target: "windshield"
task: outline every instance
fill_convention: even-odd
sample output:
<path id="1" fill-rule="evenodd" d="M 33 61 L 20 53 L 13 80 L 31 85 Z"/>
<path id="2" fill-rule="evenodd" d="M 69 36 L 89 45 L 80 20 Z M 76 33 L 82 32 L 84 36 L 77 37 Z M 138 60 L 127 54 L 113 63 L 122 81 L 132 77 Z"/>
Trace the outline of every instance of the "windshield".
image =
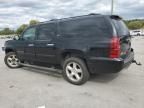
<path id="1" fill-rule="evenodd" d="M 123 21 L 121 20 L 116 20 L 114 19 L 112 20 L 116 28 L 116 30 L 118 34 L 118 36 L 124 36 L 129 34 L 129 31 L 127 27 Z"/>

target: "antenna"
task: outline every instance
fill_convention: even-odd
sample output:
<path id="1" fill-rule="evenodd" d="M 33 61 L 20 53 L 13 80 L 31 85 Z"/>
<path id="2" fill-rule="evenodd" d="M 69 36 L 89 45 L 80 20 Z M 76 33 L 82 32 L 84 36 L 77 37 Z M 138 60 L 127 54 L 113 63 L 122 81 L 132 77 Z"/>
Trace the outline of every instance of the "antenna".
<path id="1" fill-rule="evenodd" d="M 114 7 L 114 0 L 111 0 L 111 15 L 113 15 Z"/>

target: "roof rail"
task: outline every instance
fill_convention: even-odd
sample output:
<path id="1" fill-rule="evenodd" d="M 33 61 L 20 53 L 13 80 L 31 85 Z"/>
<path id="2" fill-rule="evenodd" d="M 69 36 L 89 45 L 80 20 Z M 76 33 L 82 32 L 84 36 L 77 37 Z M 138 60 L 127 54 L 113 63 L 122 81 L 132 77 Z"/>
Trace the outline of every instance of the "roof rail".
<path id="1" fill-rule="evenodd" d="M 100 15 L 102 14 L 94 13 L 90 13 L 90 14 L 87 15 Z"/>
<path id="2" fill-rule="evenodd" d="M 94 15 L 100 15 L 102 14 L 91 13 L 87 15 L 74 16 L 65 18 L 58 19 L 61 20 L 69 19 L 73 18 L 77 18 L 85 16 Z"/>
<path id="3" fill-rule="evenodd" d="M 68 19 L 81 17 L 85 16 L 94 15 L 102 15 L 100 14 L 95 13 L 91 13 L 87 15 L 74 16 L 65 18 L 56 19 L 52 19 L 48 21 L 40 22 L 41 24 L 50 22 L 50 21 L 63 20 Z"/>
<path id="4" fill-rule="evenodd" d="M 48 21 L 54 21 L 58 19 L 52 19 Z"/>
<path id="5" fill-rule="evenodd" d="M 41 22 L 39 23 L 41 24 L 48 23 L 52 21 L 56 21 L 58 19 L 52 19 L 47 21 Z"/>

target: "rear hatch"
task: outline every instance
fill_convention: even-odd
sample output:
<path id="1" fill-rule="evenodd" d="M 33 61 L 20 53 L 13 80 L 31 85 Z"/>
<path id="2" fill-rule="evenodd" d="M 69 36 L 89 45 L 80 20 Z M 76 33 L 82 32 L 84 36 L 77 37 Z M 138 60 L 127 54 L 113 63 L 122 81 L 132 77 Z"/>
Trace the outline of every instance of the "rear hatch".
<path id="1" fill-rule="evenodd" d="M 110 17 L 112 18 L 112 22 L 116 30 L 116 33 L 118 37 L 120 40 L 120 46 L 121 52 L 120 53 L 120 57 L 124 59 L 130 54 L 131 48 L 131 38 L 129 30 L 122 19 L 121 18 L 117 16 L 118 17 Z"/>

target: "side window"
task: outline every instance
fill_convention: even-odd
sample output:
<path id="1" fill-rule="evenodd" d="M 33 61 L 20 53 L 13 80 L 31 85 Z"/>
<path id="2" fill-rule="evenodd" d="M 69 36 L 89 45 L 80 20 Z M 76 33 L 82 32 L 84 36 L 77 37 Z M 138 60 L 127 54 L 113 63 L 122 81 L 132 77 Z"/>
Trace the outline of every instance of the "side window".
<path id="1" fill-rule="evenodd" d="M 35 38 L 36 29 L 37 28 L 33 27 L 28 29 L 24 32 L 23 37 L 23 39 L 26 40 L 34 40 Z"/>
<path id="2" fill-rule="evenodd" d="M 115 19 L 112 20 L 115 26 L 119 36 L 121 36 L 124 35 L 122 36 L 129 34 L 129 31 L 127 27 L 123 21 L 121 20 L 113 20 Z"/>
<path id="3" fill-rule="evenodd" d="M 70 37 L 95 37 L 93 38 L 99 37 L 103 37 L 112 36 L 108 33 L 110 33 L 109 29 L 107 25 L 107 23 L 105 23 L 105 19 L 102 17 L 85 17 L 87 18 L 82 18 L 74 19 L 62 22 L 60 22 L 60 32 L 63 36 Z"/>
<path id="4" fill-rule="evenodd" d="M 40 40 L 50 40 L 55 36 L 56 28 L 55 24 L 53 23 L 48 23 L 50 24 L 40 25 L 38 31 L 38 35 L 37 39 Z"/>

